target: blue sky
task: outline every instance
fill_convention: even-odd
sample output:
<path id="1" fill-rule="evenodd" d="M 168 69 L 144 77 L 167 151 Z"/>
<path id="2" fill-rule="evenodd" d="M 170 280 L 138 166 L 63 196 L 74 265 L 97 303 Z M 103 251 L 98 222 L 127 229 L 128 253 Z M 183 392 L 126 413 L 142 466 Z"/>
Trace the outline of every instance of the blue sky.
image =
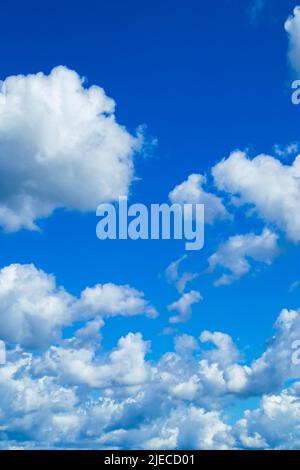
<path id="1" fill-rule="evenodd" d="M 300 401 L 297 374 L 291 365 L 292 341 L 300 338 L 299 233 L 297 206 L 300 197 L 299 170 L 297 165 L 299 108 L 291 103 L 291 82 L 300 75 L 300 15 L 298 9 L 285 26 L 297 3 L 284 0 L 201 2 L 197 1 L 125 2 L 113 0 L 80 4 L 52 2 L 48 6 L 33 2 L 2 5 L 0 78 L 7 83 L 0 106 L 0 221 L 1 225 L 0 336 L 7 344 L 7 364 L 0 367 L 3 398 L 0 425 L 3 447 L 152 448 L 299 448 Z M 186 203 L 196 190 L 199 204 L 208 193 L 231 215 L 223 217 L 212 206 L 213 222 L 205 225 L 205 246 L 200 252 L 186 252 L 187 257 L 178 264 L 179 277 L 185 272 L 198 274 L 181 292 L 169 278 L 165 269 L 185 254 L 183 241 L 101 241 L 95 236 L 97 203 L 114 200 L 126 190 L 130 201 L 146 204 L 168 202 L 173 188 L 184 188 Z M 183 316 L 189 293 L 198 292 L 204 299 L 193 304 L 186 320 L 172 325 L 170 305 L 184 298 L 174 309 Z M 206 184 L 193 186 L 187 183 L 191 174 L 206 175 Z M 86 94 L 93 85 L 105 91 L 101 98 Z M 226 285 L 215 286 L 218 279 L 226 274 Z M 162 404 L 157 412 L 152 409 L 159 398 Z M 135 137 L 142 131 L 143 145 Z M 115 112 L 107 96 L 116 102 Z M 239 149 L 236 159 L 229 156 Z M 17 397 L 14 405 L 8 397 Z"/>

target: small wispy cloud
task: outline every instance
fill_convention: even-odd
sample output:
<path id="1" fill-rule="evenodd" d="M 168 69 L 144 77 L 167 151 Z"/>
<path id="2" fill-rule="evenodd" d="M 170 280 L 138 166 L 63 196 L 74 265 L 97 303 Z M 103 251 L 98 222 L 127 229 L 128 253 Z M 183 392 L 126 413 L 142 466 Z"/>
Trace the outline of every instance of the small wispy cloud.
<path id="1" fill-rule="evenodd" d="M 266 4 L 266 0 L 252 0 L 249 5 L 248 9 L 248 13 L 249 21 L 251 25 L 255 25 L 257 22 L 259 18 L 259 17 L 263 10 Z"/>
<path id="2" fill-rule="evenodd" d="M 165 276 L 168 282 L 175 285 L 178 292 L 183 293 L 187 284 L 195 279 L 199 276 L 199 273 L 185 272 L 182 274 L 179 273 L 180 264 L 187 259 L 187 255 L 184 255 L 178 259 L 174 261 L 166 268 L 165 272 Z"/>
<path id="3" fill-rule="evenodd" d="M 293 292 L 300 287 L 300 280 L 296 280 L 298 281 L 294 281 L 290 286 L 289 291 L 291 293 Z"/>

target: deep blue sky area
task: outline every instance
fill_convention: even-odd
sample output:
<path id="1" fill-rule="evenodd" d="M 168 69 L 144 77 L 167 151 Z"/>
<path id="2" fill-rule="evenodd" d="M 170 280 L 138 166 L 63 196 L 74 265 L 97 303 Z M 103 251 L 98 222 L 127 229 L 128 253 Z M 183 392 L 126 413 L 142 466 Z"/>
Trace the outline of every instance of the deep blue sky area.
<path id="1" fill-rule="evenodd" d="M 1 5 L 0 76 L 42 72 L 47 73 L 56 65 L 65 65 L 87 78 L 86 85 L 100 85 L 117 103 L 117 119 L 133 132 L 140 125 L 145 125 L 147 140 L 158 140 L 145 155 L 136 156 L 136 174 L 139 179 L 131 187 L 131 199 L 146 203 L 166 201 L 169 191 L 193 172 L 206 173 L 211 166 L 237 148 L 248 148 L 251 156 L 272 151 L 274 144 L 285 144 L 298 139 L 298 111 L 290 102 L 290 83 L 293 77 L 287 66 L 287 38 L 283 26 L 295 2 L 274 0 L 252 21 L 247 0 L 209 1 L 92 1 L 88 0 L 83 3 L 65 2 L 6 2 Z M 58 283 L 76 295 L 87 285 L 105 282 L 128 283 L 144 291 L 160 312 L 160 318 L 154 322 L 140 317 L 113 320 L 106 327 L 105 345 L 110 348 L 126 330 L 141 331 L 150 339 L 158 334 L 167 323 L 166 305 L 178 296 L 174 288 L 164 283 L 163 272 L 166 266 L 182 254 L 183 246 L 178 242 L 108 242 L 104 244 L 95 237 L 96 218 L 94 214 L 77 214 L 58 211 L 53 217 L 41 222 L 42 234 L 22 231 L 15 234 L 1 234 L 1 265 L 17 262 L 32 262 L 47 272 L 55 273 Z M 288 293 L 289 284 L 297 278 L 297 266 L 293 262 L 298 252 L 293 246 L 288 253 L 275 261 L 271 269 L 265 268 L 228 287 L 212 288 L 212 277 L 200 277 L 193 283 L 206 299 L 195 306 L 191 320 L 180 328 L 187 333 L 200 332 L 204 329 L 216 329 L 228 332 L 245 348 L 251 345 L 251 357 L 263 349 L 263 339 L 272 334 L 271 326 L 283 306 L 296 307 L 300 292 Z M 216 240 L 224 240 L 222 223 L 216 229 L 207 228 L 205 249 L 186 262 L 195 270 L 205 270 L 207 258 L 212 252 Z M 170 346 L 172 338 L 163 337 L 153 345 L 153 353 L 160 353 Z M 252 227 L 246 218 L 241 233 Z"/>

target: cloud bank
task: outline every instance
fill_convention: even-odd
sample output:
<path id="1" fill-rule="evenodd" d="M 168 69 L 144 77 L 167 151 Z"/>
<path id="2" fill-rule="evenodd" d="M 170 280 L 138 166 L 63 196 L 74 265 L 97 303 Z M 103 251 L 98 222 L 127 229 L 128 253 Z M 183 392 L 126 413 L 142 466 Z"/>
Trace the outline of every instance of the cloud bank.
<path id="1" fill-rule="evenodd" d="M 203 331 L 198 338 L 184 334 L 175 338 L 174 350 L 163 354 L 154 361 L 150 358 L 151 344 L 139 333 L 129 333 L 119 339 L 116 346 L 110 350 L 103 351 L 99 340 L 90 343 L 91 334 L 101 327 L 101 322 L 91 328 L 91 320 L 74 332 L 74 336 L 57 340 L 57 344 L 48 347 L 38 355 L 11 343 L 7 353 L 7 364 L 0 366 L 0 391 L 1 395 L 0 430 L 2 448 L 63 448 L 68 447 L 141 449 L 146 448 L 165 449 L 188 448 L 194 449 L 295 448 L 299 445 L 300 411 L 300 391 L 299 382 L 295 382 L 291 387 L 284 389 L 284 383 L 300 373 L 291 361 L 292 350 L 291 345 L 300 335 L 300 311 L 283 309 L 275 324 L 275 335 L 262 355 L 245 365 L 243 355 L 229 335 L 221 332 Z M 250 397 L 260 397 L 260 404 L 252 409 L 246 409 L 240 418 L 228 422 L 226 410 L 237 400 L 243 401 Z"/>

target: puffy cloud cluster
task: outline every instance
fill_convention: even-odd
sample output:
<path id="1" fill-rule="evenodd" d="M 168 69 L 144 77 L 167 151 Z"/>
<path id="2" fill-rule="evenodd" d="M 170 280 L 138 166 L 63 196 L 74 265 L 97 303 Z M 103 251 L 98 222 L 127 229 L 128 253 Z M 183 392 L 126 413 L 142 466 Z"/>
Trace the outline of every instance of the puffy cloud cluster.
<path id="1" fill-rule="evenodd" d="M 170 412 L 166 417 L 160 417 L 148 423 L 143 423 L 139 429 L 117 431 L 113 431 L 104 436 L 100 441 L 108 445 L 111 443 L 115 446 L 123 447 L 126 441 L 126 448 L 151 449 L 173 449 L 177 448 L 202 449 L 211 450 L 218 449 L 227 450 L 234 446 L 235 440 L 233 436 L 231 427 L 223 421 L 219 412 L 213 411 L 206 411 L 202 408 L 191 405 L 185 406 L 180 405 Z"/>
<path id="2" fill-rule="evenodd" d="M 235 433 L 241 446 L 247 449 L 275 449 L 290 450 L 299 449 L 300 441 L 300 383 L 298 382 L 289 388 L 284 390 L 279 394 L 266 395 L 261 399 L 259 408 L 252 410 L 246 410 L 242 419 L 237 422 L 235 428 Z"/>
<path id="3" fill-rule="evenodd" d="M 238 215 L 242 210 L 248 217 L 256 215 L 267 225 L 260 234 L 250 233 L 229 236 L 208 259 L 209 268 L 207 272 L 211 272 L 218 268 L 222 268 L 226 271 L 215 282 L 215 286 L 229 284 L 247 274 L 255 263 L 271 264 L 273 260 L 279 253 L 279 231 L 283 232 L 288 240 L 298 243 L 300 239 L 300 222 L 299 211 L 300 189 L 300 156 L 297 156 L 291 164 L 285 164 L 277 158 L 263 154 L 251 159 L 243 151 L 235 151 L 227 158 L 216 164 L 211 171 L 217 191 L 224 191 L 229 198 Z M 206 222 L 212 223 L 218 219 L 230 219 L 230 215 L 225 207 L 221 198 L 215 194 L 206 192 L 203 187 L 206 181 L 204 176 L 197 174 L 192 174 L 181 184 L 175 187 L 169 194 L 170 201 L 180 203 L 205 203 Z M 200 274 L 187 272 L 179 274 L 179 267 L 186 257 L 184 256 L 169 265 L 166 271 L 166 277 L 169 282 L 173 282 L 179 291 L 183 293 L 187 283 L 197 278 Z M 295 144 L 288 147 L 283 153 L 298 151 Z"/>
<path id="4" fill-rule="evenodd" d="M 146 381 L 148 372 L 147 366 L 144 360 L 148 347 L 148 343 L 144 341 L 139 333 L 135 334 L 130 333 L 125 337 L 123 337 L 119 340 L 117 348 L 109 353 L 106 357 L 100 357 L 96 356 L 97 347 L 93 348 L 90 344 L 84 344 L 78 347 L 75 341 L 65 346 L 51 346 L 44 355 L 35 361 L 34 369 L 34 373 L 40 376 L 41 374 L 54 375 L 64 384 L 85 385 L 91 388 L 107 388 L 113 385 L 124 385 L 128 386 L 139 385 Z"/>
<path id="5" fill-rule="evenodd" d="M 156 311 L 145 299 L 143 293 L 126 285 L 122 286 L 111 284 L 97 285 L 91 288 L 86 288 L 81 294 L 80 298 L 75 297 L 56 285 L 54 276 L 48 274 L 32 265 L 13 264 L 0 270 L 0 337 L 5 341 L 21 345 L 26 348 L 43 348 L 60 338 L 63 327 L 70 325 L 75 321 L 93 319 L 97 316 L 101 318 L 118 315 L 129 316 L 143 313 L 152 317 L 156 315 Z M 81 332 L 81 336 L 91 335 L 94 329 L 98 330 L 101 326 L 98 319 L 92 323 Z"/>
<path id="6" fill-rule="evenodd" d="M 117 123 L 114 112 L 115 104 L 99 86 L 84 87 L 84 82 L 76 72 L 62 66 L 53 69 L 49 75 L 42 74 L 10 76 L 2 82 L 0 93 L 0 223 L 7 231 L 15 231 L 21 228 L 35 229 L 38 218 L 49 216 L 56 208 L 64 208 L 82 211 L 94 211 L 100 202 L 116 200 L 121 195 L 126 195 L 133 176 L 133 154 L 141 146 L 141 139 L 132 135 L 122 126 Z"/>

